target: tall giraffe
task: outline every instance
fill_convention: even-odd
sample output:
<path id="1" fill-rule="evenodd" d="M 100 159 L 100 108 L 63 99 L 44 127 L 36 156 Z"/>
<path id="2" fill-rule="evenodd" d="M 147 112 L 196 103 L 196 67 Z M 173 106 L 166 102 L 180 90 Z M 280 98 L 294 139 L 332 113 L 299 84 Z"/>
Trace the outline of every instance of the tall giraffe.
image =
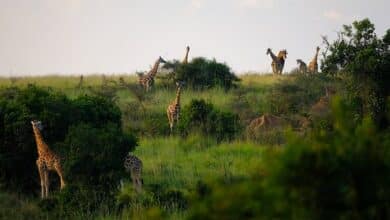
<path id="1" fill-rule="evenodd" d="M 184 58 L 182 62 L 182 64 L 188 64 L 188 56 L 190 49 L 190 48 L 188 45 L 186 48 L 186 53 Z"/>
<path id="2" fill-rule="evenodd" d="M 180 99 L 181 89 L 184 84 L 183 82 L 177 82 L 176 85 L 177 85 L 177 89 L 176 96 L 172 103 L 167 107 L 167 115 L 170 127 L 170 130 L 172 134 L 174 124 L 178 122 L 180 113 Z"/>
<path id="3" fill-rule="evenodd" d="M 129 152 L 129 153 L 126 157 L 124 162 L 124 166 L 127 171 L 130 172 L 132 180 L 134 187 L 138 194 L 142 189 L 142 181 L 141 177 L 143 165 L 142 161 L 140 159 Z"/>
<path id="4" fill-rule="evenodd" d="M 154 82 L 154 77 L 156 76 L 158 69 L 160 63 L 166 63 L 166 61 L 160 56 L 155 62 L 155 63 L 153 67 L 148 73 L 144 75 L 140 75 L 139 78 L 139 82 L 142 87 L 147 91 L 149 91 L 152 86 L 153 86 Z"/>
<path id="5" fill-rule="evenodd" d="M 272 64 L 271 62 L 272 69 L 274 74 L 282 74 L 282 73 L 284 66 L 285 61 L 287 57 L 287 52 L 288 51 L 284 50 L 279 51 L 278 56 L 275 55 L 269 47 L 266 54 L 268 54 L 270 55 L 272 59 Z"/>
<path id="6" fill-rule="evenodd" d="M 314 73 L 318 73 L 318 62 L 317 64 L 318 54 L 320 49 L 321 48 L 317 46 L 315 55 L 311 62 L 309 64 L 308 68 L 309 72 Z"/>
<path id="7" fill-rule="evenodd" d="M 307 66 L 305 62 L 300 59 L 295 60 L 297 61 L 298 67 L 298 71 L 301 73 L 306 73 L 307 71 Z"/>
<path id="8" fill-rule="evenodd" d="M 41 185 L 41 198 L 47 198 L 49 193 L 49 187 L 50 183 L 49 178 L 49 171 L 53 170 L 57 173 L 60 178 L 61 189 L 65 188 L 65 182 L 63 176 L 61 161 L 60 157 L 51 150 L 48 146 L 43 139 L 41 132 L 42 128 L 42 122 L 35 120 L 31 122 L 37 147 L 38 154 L 38 158 L 36 161 L 40 177 Z"/>

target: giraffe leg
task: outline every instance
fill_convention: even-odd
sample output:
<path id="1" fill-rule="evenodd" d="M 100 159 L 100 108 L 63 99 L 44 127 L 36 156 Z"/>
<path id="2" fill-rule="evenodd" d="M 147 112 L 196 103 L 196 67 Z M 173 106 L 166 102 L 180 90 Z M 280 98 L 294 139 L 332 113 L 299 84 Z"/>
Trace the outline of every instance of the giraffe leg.
<path id="1" fill-rule="evenodd" d="M 170 133 L 172 133 L 173 129 L 173 119 L 168 109 L 167 111 L 167 115 L 169 123 L 170 129 Z"/>
<path id="2" fill-rule="evenodd" d="M 137 191 L 137 184 L 135 174 L 134 176 L 133 171 L 131 171 L 131 177 L 134 189 Z"/>
<path id="3" fill-rule="evenodd" d="M 45 189 L 44 191 L 45 187 L 44 174 L 43 168 L 40 162 L 37 159 L 36 163 L 37 165 L 40 178 L 41 190 L 41 198 L 43 199 L 45 197 L 44 193 Z"/>
<path id="4" fill-rule="evenodd" d="M 61 165 L 57 164 L 56 166 L 55 164 L 55 169 L 57 173 L 60 178 L 60 189 L 62 189 L 66 186 L 63 176 L 62 168 Z"/>
<path id="5" fill-rule="evenodd" d="M 49 180 L 49 172 L 46 170 L 45 169 L 44 176 L 45 187 L 44 191 L 45 191 L 44 193 L 46 198 L 48 198 L 49 192 L 50 181 Z"/>
<path id="6" fill-rule="evenodd" d="M 142 189 L 142 184 L 139 177 L 137 177 L 136 180 L 136 189 L 137 193 L 140 193 Z"/>

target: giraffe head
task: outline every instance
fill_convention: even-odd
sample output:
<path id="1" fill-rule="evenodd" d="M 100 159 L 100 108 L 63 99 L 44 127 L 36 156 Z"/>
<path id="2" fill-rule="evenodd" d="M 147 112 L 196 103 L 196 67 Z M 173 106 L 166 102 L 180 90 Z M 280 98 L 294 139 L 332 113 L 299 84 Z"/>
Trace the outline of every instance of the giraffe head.
<path id="1" fill-rule="evenodd" d="M 270 48 L 269 48 L 268 48 L 266 53 L 267 55 L 273 52 L 272 51 Z"/>
<path id="2" fill-rule="evenodd" d="M 190 49 L 189 45 L 188 47 L 187 45 L 186 50 L 189 51 Z"/>
<path id="3" fill-rule="evenodd" d="M 286 59 L 287 57 L 287 51 L 288 50 L 284 49 L 280 51 L 279 52 L 278 57 L 283 57 L 283 59 Z"/>
<path id="4" fill-rule="evenodd" d="M 31 121 L 32 126 L 38 128 L 39 130 L 43 130 L 43 126 L 41 121 L 36 120 L 32 120 L 34 121 Z"/>
<path id="5" fill-rule="evenodd" d="M 180 89 L 185 85 L 185 82 L 183 81 L 177 81 L 176 84 L 177 88 L 181 88 Z"/>
<path id="6" fill-rule="evenodd" d="M 304 62 L 300 59 L 295 60 L 297 61 L 297 64 L 300 64 Z"/>
<path id="7" fill-rule="evenodd" d="M 160 55 L 158 61 L 158 62 L 163 63 L 167 63 Z"/>
<path id="8" fill-rule="evenodd" d="M 320 49 L 320 47 L 318 45 L 316 48 L 317 53 Z"/>

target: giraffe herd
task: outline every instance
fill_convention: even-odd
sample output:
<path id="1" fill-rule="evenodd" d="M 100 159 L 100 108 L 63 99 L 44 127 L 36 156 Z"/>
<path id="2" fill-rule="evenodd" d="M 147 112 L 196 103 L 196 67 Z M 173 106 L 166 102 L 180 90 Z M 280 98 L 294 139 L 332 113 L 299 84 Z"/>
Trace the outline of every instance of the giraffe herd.
<path id="1" fill-rule="evenodd" d="M 58 175 L 60 179 L 60 188 L 62 189 L 66 186 L 63 174 L 61 159 L 57 154 L 50 149 L 43 139 L 41 132 L 43 127 L 40 121 L 35 120 L 31 122 L 38 152 L 38 158 L 36 162 L 39 174 L 41 186 L 41 198 L 47 198 L 49 193 L 49 186 L 50 184 L 48 172 L 51 171 L 55 171 Z M 142 181 L 141 177 L 142 169 L 142 160 L 130 153 L 125 157 L 124 164 L 124 168 L 131 174 L 131 178 L 135 189 L 138 193 L 141 192 L 142 186 Z M 167 116 L 171 134 L 173 131 L 174 126 L 178 123 L 180 114 L 180 96 L 184 82 L 176 82 L 176 95 L 174 100 L 167 106 Z M 154 84 L 154 79 L 157 74 L 160 63 L 166 63 L 166 61 L 160 56 L 155 62 L 151 70 L 147 74 L 139 76 L 139 85 L 148 93 Z M 271 56 L 272 60 L 271 66 L 274 74 L 281 75 L 283 71 L 284 65 L 287 58 L 287 50 L 283 50 L 279 51 L 277 57 L 269 47 L 266 52 L 266 54 Z M 318 65 L 317 61 L 320 48 L 317 46 L 315 55 L 308 65 L 300 59 L 297 59 L 298 69 L 300 73 L 318 73 Z M 187 45 L 185 55 L 182 64 L 188 64 L 188 58 L 190 47 Z M 83 76 L 80 77 L 80 85 L 83 80 Z"/>

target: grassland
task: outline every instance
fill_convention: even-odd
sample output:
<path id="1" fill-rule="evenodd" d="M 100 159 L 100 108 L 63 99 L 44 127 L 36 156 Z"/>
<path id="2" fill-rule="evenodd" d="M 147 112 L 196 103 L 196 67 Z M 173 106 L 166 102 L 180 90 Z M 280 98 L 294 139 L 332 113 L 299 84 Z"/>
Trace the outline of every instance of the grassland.
<path id="1" fill-rule="evenodd" d="M 228 182 L 234 179 L 248 178 L 261 161 L 263 146 L 239 138 L 235 141 L 228 143 L 218 143 L 213 139 L 194 133 L 185 138 L 174 135 L 168 136 L 168 125 L 165 113 L 166 106 L 175 98 L 175 89 L 164 86 L 158 79 L 156 87 L 151 93 L 147 94 L 139 100 L 133 90 L 119 87 L 119 78 L 122 77 L 126 83 L 136 85 L 137 77 L 133 75 L 114 75 L 106 77 L 106 86 L 115 88 L 116 102 L 122 112 L 123 128 L 128 132 L 135 132 L 139 138 L 139 145 L 133 153 L 143 160 L 144 166 L 143 174 L 144 192 L 141 196 L 135 195 L 129 178 L 124 181 L 118 196 L 118 200 L 128 204 L 122 212 L 114 214 L 101 212 L 101 219 L 133 219 L 149 219 L 150 207 L 157 207 L 168 215 L 170 219 L 182 219 L 186 217 L 186 210 L 181 207 L 182 198 L 187 199 L 202 181 L 224 180 Z M 237 88 L 228 91 L 218 88 L 202 91 L 185 89 L 182 95 L 182 106 L 186 105 L 193 99 L 204 99 L 220 110 L 237 113 L 244 124 L 270 109 L 266 102 L 272 86 L 279 81 L 284 80 L 287 76 L 257 75 L 241 75 Z M 78 88 L 79 76 L 50 76 L 14 78 L 0 78 L 0 87 L 7 87 L 11 86 L 24 87 L 30 84 L 51 88 L 64 93 L 71 98 L 90 93 L 94 90 L 99 90 L 103 88 L 104 81 L 100 75 L 84 76 L 84 84 L 82 88 Z M 144 123 L 151 120 L 149 124 Z"/>

